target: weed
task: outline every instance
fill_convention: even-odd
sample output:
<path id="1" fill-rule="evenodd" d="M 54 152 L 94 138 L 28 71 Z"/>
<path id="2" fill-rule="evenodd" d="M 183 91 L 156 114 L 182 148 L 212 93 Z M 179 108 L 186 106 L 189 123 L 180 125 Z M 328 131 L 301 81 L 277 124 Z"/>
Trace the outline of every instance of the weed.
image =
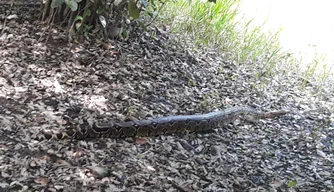
<path id="1" fill-rule="evenodd" d="M 177 34 L 183 34 L 179 37 L 185 42 L 196 46 L 196 48 L 203 50 L 214 50 L 223 54 L 226 60 L 233 60 L 240 64 L 241 63 L 247 64 L 256 62 L 258 64 L 250 66 L 259 73 L 256 78 L 261 83 L 257 85 L 257 89 L 267 85 L 267 81 L 271 79 L 262 77 L 270 77 L 279 73 L 283 75 L 297 73 L 292 77 L 304 79 L 300 86 L 305 89 L 305 84 L 312 78 L 318 81 L 318 85 L 322 86 L 331 74 L 330 72 L 334 66 L 329 69 L 328 65 L 323 65 L 323 61 L 322 57 L 317 56 L 314 60 L 306 69 L 301 67 L 302 60 L 295 57 L 291 54 L 281 49 L 279 40 L 280 30 L 273 32 L 264 33 L 262 30 L 263 26 L 255 26 L 253 20 L 240 19 L 238 11 L 240 0 L 219 0 L 215 3 L 207 2 L 203 0 L 177 0 L 167 2 L 161 10 L 159 17 L 159 21 L 168 26 L 171 31 Z M 322 70 L 319 74 L 318 70 L 322 65 Z"/>
<path id="2" fill-rule="evenodd" d="M 238 0 L 220 0 L 215 3 L 205 2 L 197 0 L 193 1 L 177 0 L 174 2 L 167 3 L 160 16 L 165 23 L 170 26 L 173 32 L 185 34 L 184 37 L 190 37 L 197 47 L 208 47 L 215 50 L 230 53 L 229 55 L 240 63 L 245 62 L 250 60 L 254 61 L 260 58 L 270 61 L 280 52 L 278 37 L 279 32 L 271 34 L 266 34 L 261 32 L 261 26 L 253 28 L 252 21 L 242 22 L 237 20 L 238 8 L 240 1 Z M 270 66 L 269 69 L 274 67 Z"/>

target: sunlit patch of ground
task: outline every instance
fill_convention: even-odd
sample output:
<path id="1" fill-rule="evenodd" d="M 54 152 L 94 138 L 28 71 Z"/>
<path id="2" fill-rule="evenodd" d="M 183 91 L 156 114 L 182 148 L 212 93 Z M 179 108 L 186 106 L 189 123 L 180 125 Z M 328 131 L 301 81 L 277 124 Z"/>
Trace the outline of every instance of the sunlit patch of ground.
<path id="1" fill-rule="evenodd" d="M 329 71 L 330 67 L 333 73 L 334 71 L 334 25 L 333 23 L 334 13 L 332 9 L 334 2 L 330 0 L 313 1 L 297 0 L 292 1 L 286 0 L 243 0 L 240 6 L 240 13 L 243 14 L 246 19 L 250 19 L 254 18 L 254 24 L 262 25 L 265 21 L 264 30 L 277 30 L 281 28 L 280 39 L 282 47 L 290 52 L 295 54 L 295 56 L 302 59 L 302 64 L 305 66 L 315 61 L 319 62 L 318 68 L 322 70 L 325 64 L 326 68 L 325 71 Z"/>

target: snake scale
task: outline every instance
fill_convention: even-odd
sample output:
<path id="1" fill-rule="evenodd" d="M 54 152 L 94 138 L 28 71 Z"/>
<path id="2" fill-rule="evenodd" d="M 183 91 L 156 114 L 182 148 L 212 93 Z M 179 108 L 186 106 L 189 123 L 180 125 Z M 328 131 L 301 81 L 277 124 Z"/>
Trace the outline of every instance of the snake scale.
<path id="1" fill-rule="evenodd" d="M 198 132 L 210 130 L 230 123 L 243 116 L 251 116 L 252 118 L 259 119 L 279 117 L 288 113 L 288 111 L 283 110 L 268 112 L 261 112 L 251 108 L 245 107 L 232 107 L 222 110 L 205 114 L 191 115 L 183 115 L 162 117 L 148 120 L 128 121 L 116 123 L 95 123 L 91 126 L 87 123 L 80 124 L 76 127 L 66 129 L 60 132 L 47 131 L 43 131 L 38 135 L 38 139 L 59 139 L 72 138 L 76 139 L 95 138 L 114 138 L 137 137 L 142 137 L 162 135 L 176 133 Z"/>

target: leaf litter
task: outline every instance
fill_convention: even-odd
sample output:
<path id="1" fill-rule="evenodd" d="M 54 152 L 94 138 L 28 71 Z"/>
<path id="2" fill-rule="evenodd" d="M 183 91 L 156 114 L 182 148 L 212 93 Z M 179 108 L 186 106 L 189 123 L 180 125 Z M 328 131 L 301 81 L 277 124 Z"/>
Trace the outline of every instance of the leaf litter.
<path id="1" fill-rule="evenodd" d="M 290 74 L 277 73 L 267 77 L 267 83 L 262 87 L 252 86 L 260 83 L 257 75 L 257 63 L 245 64 L 237 64 L 212 51 L 198 51 L 179 45 L 176 37 L 159 28 L 153 28 L 137 37 L 132 37 L 127 41 L 112 40 L 107 42 L 97 41 L 84 43 L 80 45 L 68 43 L 65 35 L 55 29 L 52 42 L 46 42 L 47 35 L 40 32 L 42 25 L 36 20 L 29 18 L 21 19 L 20 13 L 10 19 L 2 29 L 0 57 L 0 166 L 0 191 L 270 191 L 329 191 L 334 189 L 334 146 L 333 87 L 324 87 L 323 94 L 317 95 L 319 89 L 312 84 L 307 84 L 304 90 L 297 88 L 298 80 Z M 68 124 L 85 121 L 121 121 L 184 114 L 206 113 L 217 109 L 241 105 L 266 110 L 289 109 L 292 113 L 278 119 L 251 122 L 239 121 L 225 127 L 221 127 L 207 133 L 182 134 L 145 138 L 112 139 L 108 138 L 80 140 L 44 141 L 37 141 L 32 138 L 42 130 L 64 130 Z M 6 15 L 2 7 L 0 18 L 3 22 Z"/>

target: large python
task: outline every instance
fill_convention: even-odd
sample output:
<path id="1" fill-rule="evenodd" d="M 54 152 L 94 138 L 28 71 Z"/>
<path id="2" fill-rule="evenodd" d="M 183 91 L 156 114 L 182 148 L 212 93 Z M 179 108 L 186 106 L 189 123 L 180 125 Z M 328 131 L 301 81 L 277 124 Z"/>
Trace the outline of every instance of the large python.
<path id="1" fill-rule="evenodd" d="M 38 139 L 56 139 L 73 138 L 77 139 L 94 138 L 113 138 L 138 137 L 143 137 L 161 135 L 176 133 L 198 132 L 205 131 L 225 125 L 230 123 L 241 117 L 249 116 L 256 119 L 271 118 L 278 117 L 287 114 L 289 111 L 283 110 L 268 112 L 261 112 L 251 108 L 243 107 L 232 107 L 226 109 L 205 114 L 193 115 L 186 115 L 170 116 L 145 120 L 131 121 L 115 123 L 95 123 L 91 126 L 87 123 L 80 124 L 79 126 L 72 128 L 66 129 L 60 132 L 47 131 L 43 131 L 38 135 Z"/>

